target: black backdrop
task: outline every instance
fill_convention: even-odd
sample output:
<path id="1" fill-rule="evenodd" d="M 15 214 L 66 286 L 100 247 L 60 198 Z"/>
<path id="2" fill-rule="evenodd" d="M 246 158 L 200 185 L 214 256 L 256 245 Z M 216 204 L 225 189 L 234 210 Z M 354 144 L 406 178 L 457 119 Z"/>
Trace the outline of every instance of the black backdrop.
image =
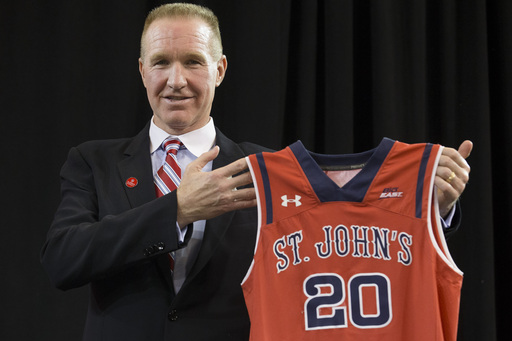
<path id="1" fill-rule="evenodd" d="M 195 2 L 207 5 L 218 14 L 229 64 L 225 81 L 217 92 L 213 113 L 216 124 L 235 141 L 250 141 L 278 149 L 300 138 L 311 151 L 334 153 L 358 152 L 374 147 L 384 135 L 407 142 L 429 141 L 456 147 L 464 139 L 471 139 L 476 146 L 469 160 L 472 166 L 471 181 L 462 198 L 463 229 L 449 241 L 453 256 L 465 275 L 461 306 L 459 340 L 505 340 L 509 335 L 511 296 L 510 292 L 512 247 L 510 192 L 512 113 L 512 1 L 504 0 L 281 0 L 207 0 Z M 70 147 L 89 139 L 132 136 L 142 128 L 151 115 L 137 69 L 140 30 L 148 10 L 163 2 L 147 0 L 82 0 L 45 1 L 17 0 L 0 4 L 0 57 L 1 221 L 0 340 L 80 340 L 87 298 L 87 287 L 62 293 L 51 286 L 39 263 L 39 251 L 59 200 L 59 170 Z"/>

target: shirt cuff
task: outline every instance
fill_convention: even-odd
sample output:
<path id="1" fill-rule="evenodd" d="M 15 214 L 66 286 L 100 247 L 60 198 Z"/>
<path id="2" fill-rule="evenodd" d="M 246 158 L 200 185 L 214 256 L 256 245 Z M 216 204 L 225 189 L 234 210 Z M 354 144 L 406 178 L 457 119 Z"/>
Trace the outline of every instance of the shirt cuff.
<path id="1" fill-rule="evenodd" d="M 176 223 L 176 228 L 178 240 L 179 244 L 183 244 L 185 239 L 185 235 L 186 235 L 188 229 L 188 225 L 181 229 L 177 222 Z"/>
<path id="2" fill-rule="evenodd" d="M 455 214 L 456 209 L 456 205 L 454 205 L 446 218 L 441 217 L 441 221 L 443 228 L 447 229 L 451 227 L 452 221 Z"/>

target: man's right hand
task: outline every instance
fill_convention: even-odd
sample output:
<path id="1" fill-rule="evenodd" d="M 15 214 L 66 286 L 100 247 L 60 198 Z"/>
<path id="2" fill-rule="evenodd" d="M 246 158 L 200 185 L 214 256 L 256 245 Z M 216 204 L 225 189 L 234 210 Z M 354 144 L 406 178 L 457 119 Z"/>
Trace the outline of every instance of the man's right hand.
<path id="1" fill-rule="evenodd" d="M 219 154 L 220 148 L 216 146 L 209 151 L 204 153 L 186 167 L 185 171 L 182 175 L 182 179 L 177 191 L 178 208 L 177 215 L 177 223 L 182 228 L 195 221 L 210 219 L 230 211 L 252 207 L 256 206 L 256 196 L 254 188 L 234 189 L 252 183 L 251 173 L 247 172 L 237 176 L 233 176 L 249 168 L 244 157 L 228 165 L 209 172 L 203 172 L 202 169 L 207 163 L 214 160 Z"/>

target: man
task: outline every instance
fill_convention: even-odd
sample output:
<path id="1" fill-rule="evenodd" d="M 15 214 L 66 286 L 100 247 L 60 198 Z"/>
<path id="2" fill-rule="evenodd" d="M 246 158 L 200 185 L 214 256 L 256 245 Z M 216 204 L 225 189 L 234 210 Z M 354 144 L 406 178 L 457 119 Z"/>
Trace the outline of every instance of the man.
<path id="1" fill-rule="evenodd" d="M 227 68 L 227 59 L 223 54 L 217 19 L 211 11 L 196 5 L 168 4 L 157 8 L 148 15 L 141 40 L 140 72 L 153 112 L 153 118 L 135 138 L 89 142 L 72 149 L 62 169 L 62 199 L 42 252 L 42 262 L 57 287 L 67 289 L 90 284 L 90 301 L 84 335 L 84 340 L 248 340 L 250 325 L 240 285 L 252 259 L 256 230 L 255 194 L 253 189 L 243 187 L 251 182 L 249 172 L 236 176 L 246 168 L 244 156 L 261 151 L 265 148 L 250 144 L 237 144 L 225 137 L 214 125 L 210 114 L 215 88 L 221 84 Z M 467 182 L 469 168 L 457 151 L 448 148 L 438 172 L 441 204 L 443 213 L 450 211 Z M 177 153 L 178 162 L 184 171 L 178 189 L 157 198 L 154 180 L 166 157 L 161 145 L 168 136 L 176 137 L 186 146 Z M 468 154 L 471 148 L 465 143 L 463 154 Z M 175 257 L 173 267 L 169 261 L 169 253 Z"/>

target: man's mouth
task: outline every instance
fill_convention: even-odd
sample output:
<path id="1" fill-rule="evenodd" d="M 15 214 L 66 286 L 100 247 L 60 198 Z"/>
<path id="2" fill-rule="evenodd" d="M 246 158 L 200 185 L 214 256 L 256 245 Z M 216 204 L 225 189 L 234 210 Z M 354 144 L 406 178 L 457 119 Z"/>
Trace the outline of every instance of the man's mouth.
<path id="1" fill-rule="evenodd" d="M 191 97 L 179 96 L 165 96 L 164 98 L 170 101 L 174 101 L 172 102 L 178 101 L 182 101 L 190 98 Z"/>

